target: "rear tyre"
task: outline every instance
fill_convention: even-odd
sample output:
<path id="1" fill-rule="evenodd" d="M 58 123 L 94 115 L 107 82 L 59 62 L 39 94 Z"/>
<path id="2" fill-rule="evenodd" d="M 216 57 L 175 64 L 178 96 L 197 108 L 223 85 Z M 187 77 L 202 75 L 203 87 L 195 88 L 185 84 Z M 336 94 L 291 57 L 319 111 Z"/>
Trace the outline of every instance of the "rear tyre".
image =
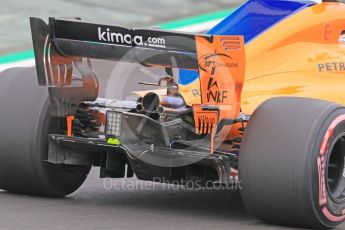
<path id="1" fill-rule="evenodd" d="M 6 190 L 10 192 L 31 195 L 35 195 L 57 197 L 63 197 L 73 192 L 81 186 L 90 170 L 90 167 L 83 167 L 75 166 L 71 167 L 51 164 L 45 161 L 47 157 L 48 143 L 47 138 L 49 133 L 60 133 L 64 120 L 55 118 L 49 116 L 49 101 L 47 88 L 38 86 L 34 68 L 16 68 L 1 73 L 0 76 L 0 177 L 0 189 Z"/>
<path id="2" fill-rule="evenodd" d="M 241 196 L 248 211 L 261 220 L 276 224 L 311 228 L 315 229 L 334 227 L 344 221 L 345 215 L 345 108 L 337 104 L 319 100 L 300 98 L 286 98 L 275 98 L 267 101 L 257 108 L 249 122 L 241 148 L 239 166 L 239 174 L 242 186 Z"/>

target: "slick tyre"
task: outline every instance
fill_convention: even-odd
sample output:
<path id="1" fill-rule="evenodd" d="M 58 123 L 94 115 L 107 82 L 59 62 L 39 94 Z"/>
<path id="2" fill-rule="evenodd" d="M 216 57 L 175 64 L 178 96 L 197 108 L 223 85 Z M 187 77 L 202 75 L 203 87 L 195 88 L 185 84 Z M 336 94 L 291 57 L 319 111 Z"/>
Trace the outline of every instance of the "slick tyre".
<path id="1" fill-rule="evenodd" d="M 242 187 L 241 196 L 248 211 L 261 220 L 275 224 L 316 229 L 330 228 L 338 225 L 344 221 L 345 215 L 345 107 L 334 103 L 313 99 L 284 97 L 270 99 L 257 108 L 250 120 L 246 130 L 240 153 L 239 172 Z"/>
<path id="2" fill-rule="evenodd" d="M 48 133 L 61 133 L 61 126 L 64 120 L 50 117 L 49 112 L 49 101 L 47 88 L 38 86 L 37 80 L 34 68 L 15 68 L 0 73 L 0 182 L 0 189 L 14 193 L 43 196 L 56 197 L 63 197 L 73 192 L 81 186 L 89 172 L 90 167 L 84 167 L 74 166 L 70 167 L 59 165 L 54 165 L 46 162 L 48 149 Z"/>

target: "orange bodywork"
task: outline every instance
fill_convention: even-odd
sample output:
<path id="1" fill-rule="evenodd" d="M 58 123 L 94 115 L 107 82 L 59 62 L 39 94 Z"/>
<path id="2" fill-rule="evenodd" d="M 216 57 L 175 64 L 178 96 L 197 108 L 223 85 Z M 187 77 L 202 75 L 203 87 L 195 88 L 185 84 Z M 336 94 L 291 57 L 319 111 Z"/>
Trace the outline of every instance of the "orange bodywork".
<path id="1" fill-rule="evenodd" d="M 251 115 L 259 105 L 270 98 L 286 96 L 303 97 L 321 99 L 339 103 L 345 105 L 345 20 L 344 16 L 345 10 L 345 4 L 336 2 L 324 2 L 304 9 L 272 26 L 254 39 L 247 43 L 241 51 L 234 49 L 227 50 L 228 55 L 240 64 L 240 68 L 220 68 L 214 74 L 210 68 L 207 72 L 199 68 L 199 78 L 188 85 L 179 85 L 179 91 L 189 106 L 204 104 L 214 104 L 214 102 L 206 100 L 210 91 L 209 86 L 210 79 L 215 77 L 222 82 L 222 90 L 229 91 L 229 96 L 224 103 L 217 103 L 221 112 L 219 119 L 236 117 L 239 113 L 239 108 L 244 114 Z M 212 45 L 202 38 L 197 38 L 197 50 L 200 66 L 204 66 L 202 57 L 213 52 L 212 49 L 221 49 L 220 41 L 225 38 L 236 38 L 236 36 L 214 36 L 215 40 Z M 232 126 L 227 126 L 222 129 L 221 134 L 217 136 L 223 139 L 230 139 L 238 134 L 241 124 L 236 124 Z M 217 57 L 219 62 L 228 63 L 227 57 Z M 197 118 L 202 116 L 196 112 L 195 117 L 197 126 Z M 239 35 L 240 44 L 243 38 Z"/>
<path id="2" fill-rule="evenodd" d="M 66 117 L 67 131 L 67 135 L 68 137 L 72 137 L 73 135 L 73 122 L 75 118 L 75 116 L 68 116 Z"/>
<path id="3" fill-rule="evenodd" d="M 345 29 L 345 20 L 344 16 L 345 8 L 345 4 L 334 2 L 325 2 L 305 9 L 271 27 L 266 31 L 248 43 L 245 47 L 246 66 L 244 83 L 241 95 L 241 109 L 246 114 L 252 114 L 255 109 L 263 102 L 268 99 L 281 96 L 292 96 L 314 98 L 322 99 L 345 104 L 345 42 L 341 39 Z M 196 104 L 200 99 L 191 92 L 200 89 L 200 81 L 195 81 L 188 85 L 180 85 L 180 90 L 189 105 Z"/>
<path id="4" fill-rule="evenodd" d="M 196 44 L 199 67 L 199 78 L 201 94 L 201 104 L 220 107 L 220 119 L 235 118 L 240 114 L 240 100 L 244 79 L 245 63 L 244 40 L 242 36 L 214 36 L 212 43 L 202 37 L 196 37 Z"/>
<path id="5" fill-rule="evenodd" d="M 211 153 L 213 150 L 213 143 L 216 132 L 218 121 L 225 119 L 234 119 L 239 116 L 241 107 L 240 100 L 244 79 L 245 63 L 244 40 L 242 36 L 214 36 L 211 42 L 203 37 L 196 36 L 196 42 L 197 56 L 199 64 L 199 78 L 200 96 L 199 100 L 193 103 L 195 126 L 198 133 L 205 134 L 211 134 Z M 229 133 L 229 129 L 222 129 L 220 134 L 225 136 Z M 203 106 L 209 107 L 202 110 Z"/>
<path id="6" fill-rule="evenodd" d="M 193 105 L 194 118 L 195 124 L 196 133 L 200 135 L 204 135 L 208 134 L 211 135 L 210 142 L 210 153 L 213 154 L 214 150 L 214 143 L 217 127 L 217 125 L 219 121 L 219 111 L 214 110 L 212 111 L 208 110 L 204 110 L 201 105 Z"/>
<path id="7" fill-rule="evenodd" d="M 199 78 L 200 96 L 199 101 L 193 103 L 195 127 L 197 131 L 202 134 L 211 134 L 211 154 L 213 151 L 213 143 L 216 132 L 218 121 L 225 119 L 234 119 L 239 116 L 241 108 L 240 101 L 244 78 L 245 64 L 244 41 L 243 36 L 214 36 L 211 42 L 203 37 L 196 37 L 196 44 L 199 66 Z M 226 127 L 218 134 L 221 136 L 227 136 L 229 131 Z M 202 109 L 203 105 L 210 108 Z"/>

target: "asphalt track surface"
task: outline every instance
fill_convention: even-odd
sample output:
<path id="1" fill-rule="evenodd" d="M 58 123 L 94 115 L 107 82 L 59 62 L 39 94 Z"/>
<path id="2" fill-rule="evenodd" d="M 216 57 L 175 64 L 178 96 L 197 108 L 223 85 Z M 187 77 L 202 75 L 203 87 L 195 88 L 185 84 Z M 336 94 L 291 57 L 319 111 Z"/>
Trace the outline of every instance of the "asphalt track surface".
<path id="1" fill-rule="evenodd" d="M 291 229 L 289 228 L 269 225 L 257 220 L 249 215 L 242 204 L 238 191 L 222 190 L 218 189 L 210 190 L 187 190 L 180 187 L 161 184 L 154 184 L 150 182 L 142 182 L 135 179 L 98 179 L 99 168 L 94 168 L 85 183 L 77 192 L 63 199 L 57 199 L 22 196 L 0 191 L 0 229 L 9 230 L 27 229 L 34 230 L 46 229 L 51 230 L 93 230 L 97 229 L 142 230 L 173 230 L 186 229 L 191 230 L 195 229 L 199 230 L 234 229 L 238 230 L 245 229 Z M 345 224 L 336 229 L 345 229 Z"/>
<path id="2" fill-rule="evenodd" d="M 174 230 L 183 229 L 209 229 L 289 229 L 265 224 L 251 217 L 244 209 L 238 191 L 233 191 L 216 189 L 212 190 L 190 190 L 162 184 L 154 184 L 150 182 L 142 182 L 135 179 L 98 179 L 98 168 L 94 168 L 84 185 L 75 193 L 64 199 L 55 199 L 23 196 L 0 192 L 0 228 L 6 230 L 29 229 L 35 230 L 39 229 L 60 230 L 76 229 L 80 230 L 111 229 L 125 229 L 156 230 L 170 229 Z"/>

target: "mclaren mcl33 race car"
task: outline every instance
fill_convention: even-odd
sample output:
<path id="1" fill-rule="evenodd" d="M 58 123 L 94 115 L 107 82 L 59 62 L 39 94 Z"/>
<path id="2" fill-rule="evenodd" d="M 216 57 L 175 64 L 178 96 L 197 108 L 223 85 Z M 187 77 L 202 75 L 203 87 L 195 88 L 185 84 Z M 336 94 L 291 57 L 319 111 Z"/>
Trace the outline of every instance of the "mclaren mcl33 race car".
<path id="1" fill-rule="evenodd" d="M 250 0 L 205 34 L 193 34 L 151 29 L 136 29 L 85 22 L 78 18 L 72 19 L 49 18 L 48 23 L 38 18 L 30 18 L 37 73 L 33 74 L 25 68 L 12 69 L 2 72 L 0 79 L 0 188 L 13 193 L 57 197 L 63 197 L 72 193 L 82 185 L 92 166 L 99 167 L 101 178 L 119 178 L 136 176 L 139 180 L 186 183 L 193 182 L 206 186 L 237 183 L 245 206 L 254 216 L 269 223 L 317 229 L 334 227 L 345 221 L 345 4 L 331 0 L 322 2 L 289 0 Z M 92 66 L 101 60 L 123 66 L 114 69 L 112 81 L 102 80 Z M 143 81 L 144 77 L 136 73 L 128 82 L 124 74 L 132 71 L 133 65 L 160 77 L 155 81 Z M 134 89 L 124 97 L 116 98 L 108 95 L 126 88 Z"/>

